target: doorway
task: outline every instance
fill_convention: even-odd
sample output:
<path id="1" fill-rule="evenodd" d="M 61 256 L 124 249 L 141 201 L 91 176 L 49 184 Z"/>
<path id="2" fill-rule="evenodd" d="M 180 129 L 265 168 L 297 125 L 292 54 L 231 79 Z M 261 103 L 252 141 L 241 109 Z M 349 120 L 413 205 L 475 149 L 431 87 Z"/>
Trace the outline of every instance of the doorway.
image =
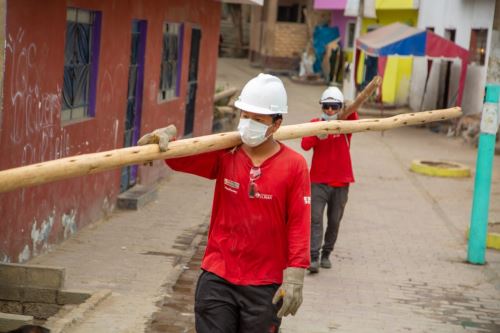
<path id="1" fill-rule="evenodd" d="M 143 90 L 144 69 L 145 49 L 146 42 L 147 22 L 144 20 L 133 20 L 131 30 L 131 50 L 129 70 L 128 83 L 127 103 L 125 115 L 124 148 L 136 145 L 139 138 L 141 117 Z M 137 165 L 123 167 L 121 171 L 120 192 L 123 192 L 135 185 L 137 176 Z"/>
<path id="2" fill-rule="evenodd" d="M 453 97 L 450 101 L 450 82 L 452 63 L 454 62 L 447 60 L 442 60 L 440 68 L 440 75 L 439 82 L 438 97 L 437 108 L 441 109 L 448 108 L 450 103 L 454 104 Z M 445 29 L 444 38 L 445 38 L 455 43 L 456 29 Z"/>
<path id="3" fill-rule="evenodd" d="M 197 91 L 198 71 L 198 63 L 200 51 L 200 45 L 202 33 L 200 28 L 196 27 L 192 29 L 191 40 L 191 44 L 189 62 L 188 80 L 187 95 L 186 112 L 185 121 L 184 136 L 191 136 L 193 132 L 194 127 L 195 113 L 196 95 Z"/>

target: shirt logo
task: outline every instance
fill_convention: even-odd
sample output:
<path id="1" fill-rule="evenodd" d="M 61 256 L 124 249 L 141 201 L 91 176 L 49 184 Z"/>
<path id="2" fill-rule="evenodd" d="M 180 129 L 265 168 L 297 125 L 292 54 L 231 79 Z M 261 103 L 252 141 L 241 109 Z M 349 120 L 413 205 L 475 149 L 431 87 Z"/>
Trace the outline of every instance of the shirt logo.
<path id="1" fill-rule="evenodd" d="M 309 204 L 310 206 L 311 202 L 311 197 L 309 196 L 305 196 L 304 198 L 304 202 L 307 206 Z"/>
<path id="2" fill-rule="evenodd" d="M 237 190 L 238 188 L 239 190 L 240 184 L 234 181 L 230 180 L 226 178 L 224 178 L 224 184 L 232 188 Z"/>
<path id="3" fill-rule="evenodd" d="M 237 194 L 238 190 L 240 186 L 240 184 L 234 181 L 230 180 L 226 178 L 224 178 L 224 187 L 226 190 L 231 192 Z"/>
<path id="4" fill-rule="evenodd" d="M 272 200 L 273 196 L 270 194 L 265 194 L 257 192 L 255 195 L 255 198 L 260 199 L 268 200 Z"/>

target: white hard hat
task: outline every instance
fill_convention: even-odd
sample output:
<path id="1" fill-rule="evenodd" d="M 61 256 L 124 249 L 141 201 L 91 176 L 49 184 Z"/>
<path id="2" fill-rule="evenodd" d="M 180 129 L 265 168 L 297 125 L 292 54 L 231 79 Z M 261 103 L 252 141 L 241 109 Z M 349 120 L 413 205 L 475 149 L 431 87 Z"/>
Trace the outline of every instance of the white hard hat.
<path id="1" fill-rule="evenodd" d="M 261 73 L 256 77 L 247 82 L 234 105 L 241 110 L 249 112 L 268 115 L 277 114 L 283 114 L 287 113 L 287 96 L 286 91 L 282 82 L 278 77 L 271 75 Z"/>
<path id="2" fill-rule="evenodd" d="M 322 94 L 321 98 L 320 103 L 337 102 L 344 103 L 344 98 L 343 94 L 338 87 L 328 87 Z"/>

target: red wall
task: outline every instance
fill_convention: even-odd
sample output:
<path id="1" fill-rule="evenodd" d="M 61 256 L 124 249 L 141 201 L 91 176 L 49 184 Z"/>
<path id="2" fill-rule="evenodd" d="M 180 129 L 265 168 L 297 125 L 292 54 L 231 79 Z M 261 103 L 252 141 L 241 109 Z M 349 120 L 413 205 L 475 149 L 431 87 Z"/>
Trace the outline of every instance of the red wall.
<path id="1" fill-rule="evenodd" d="M 183 131 L 187 89 L 187 75 L 192 25 L 201 27 L 202 32 L 194 131 L 195 136 L 210 133 L 212 124 L 212 101 L 215 83 L 220 14 L 220 3 L 212 0 L 53 0 L 49 1 L 29 0 L 7 0 L 6 56 L 0 140 L 0 170 L 21 166 L 68 156 L 109 150 L 122 147 L 125 115 L 132 19 L 143 19 L 148 21 L 146 48 L 141 134 L 172 123 Z M 119 170 L 97 174 L 0 194 L 0 262 L 22 262 L 47 250 L 50 246 L 63 240 L 79 229 L 111 212 L 119 192 L 120 180 Z M 60 122 L 61 92 L 63 80 L 66 15 L 66 6 L 101 11 L 102 22 L 96 100 L 95 118 L 62 127 Z M 184 34 L 181 81 L 179 98 L 161 104 L 157 101 L 159 81 L 160 60 L 162 51 L 162 26 L 165 21 L 184 23 Z M 167 172 L 162 162 L 157 162 L 154 167 L 140 167 L 139 180 L 142 184 L 152 183 Z"/>

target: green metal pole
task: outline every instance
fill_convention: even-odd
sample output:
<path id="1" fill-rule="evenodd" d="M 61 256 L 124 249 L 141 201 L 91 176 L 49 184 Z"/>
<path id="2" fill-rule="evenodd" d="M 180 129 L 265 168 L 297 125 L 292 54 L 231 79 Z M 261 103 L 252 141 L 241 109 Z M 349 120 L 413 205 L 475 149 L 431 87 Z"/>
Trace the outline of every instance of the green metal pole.
<path id="1" fill-rule="evenodd" d="M 495 147 L 495 140 L 499 122 L 499 109 L 500 85 L 493 85 L 491 84 L 486 86 L 486 92 L 484 105 L 481 119 L 480 132 L 476 169 L 475 181 L 468 247 L 468 262 L 475 264 L 484 264 L 488 223 L 488 218 L 491 184 L 493 160 Z"/>

